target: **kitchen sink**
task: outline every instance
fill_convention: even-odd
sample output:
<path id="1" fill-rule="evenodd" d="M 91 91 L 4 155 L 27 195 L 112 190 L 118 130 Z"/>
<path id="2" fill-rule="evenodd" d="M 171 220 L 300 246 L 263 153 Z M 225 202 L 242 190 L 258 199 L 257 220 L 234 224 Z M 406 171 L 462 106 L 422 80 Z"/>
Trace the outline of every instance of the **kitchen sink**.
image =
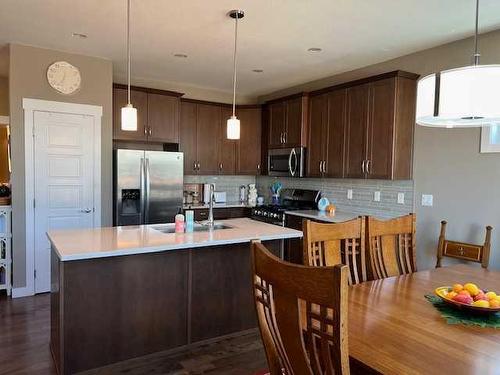
<path id="1" fill-rule="evenodd" d="M 211 227 L 206 224 L 195 223 L 194 228 L 193 227 L 193 232 L 204 232 L 212 230 L 217 230 L 230 229 L 234 227 L 232 226 L 221 223 L 216 223 Z M 153 229 L 159 231 L 163 233 L 175 233 L 175 225 L 173 224 L 165 224 L 167 225 L 162 225 L 154 226 Z"/>

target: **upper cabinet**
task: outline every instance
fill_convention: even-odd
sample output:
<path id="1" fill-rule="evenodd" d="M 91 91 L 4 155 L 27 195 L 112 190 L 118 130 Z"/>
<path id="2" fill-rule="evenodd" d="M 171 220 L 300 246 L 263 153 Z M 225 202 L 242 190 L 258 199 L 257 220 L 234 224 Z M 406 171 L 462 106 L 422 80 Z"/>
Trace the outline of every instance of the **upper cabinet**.
<path id="1" fill-rule="evenodd" d="M 308 97 L 306 93 L 277 100 L 268 103 L 266 113 L 268 117 L 267 121 L 268 133 L 268 148 L 286 148 L 306 146 L 307 142 Z"/>
<path id="2" fill-rule="evenodd" d="M 138 126 L 137 131 L 125 131 L 121 130 L 121 108 L 127 104 L 127 88 L 121 85 L 114 85 L 113 92 L 113 139 L 118 140 L 159 142 L 164 143 L 179 143 L 180 103 L 180 93 L 141 88 L 134 87 L 131 91 L 131 102 L 137 110 L 138 118 Z"/>
<path id="3" fill-rule="evenodd" d="M 310 103 L 308 157 L 308 177 L 334 177 L 384 179 L 412 179 L 413 136 L 415 120 L 416 86 L 417 75 L 399 71 L 353 82 L 311 93 Z"/>
<path id="4" fill-rule="evenodd" d="M 417 75 L 401 72 L 397 72 L 394 76 L 376 80 L 372 82 L 348 89 L 347 135 L 345 176 L 353 178 L 386 179 L 412 179 L 413 140 L 415 121 L 416 83 Z"/>
<path id="5" fill-rule="evenodd" d="M 308 176 L 313 177 L 330 177 L 338 178 L 343 177 L 344 169 L 344 151 L 346 119 L 346 89 L 339 89 L 328 93 L 311 96 L 309 111 L 309 124 L 308 163 Z"/>
<path id="6" fill-rule="evenodd" d="M 254 107 L 237 108 L 237 115 L 240 120 L 240 138 L 236 144 L 236 152 L 237 156 L 236 165 L 236 173 L 240 175 L 257 175 L 261 174 L 261 157 L 262 123 L 262 111 L 259 105 Z"/>
<path id="7" fill-rule="evenodd" d="M 236 115 L 240 120 L 241 132 L 239 140 L 228 140 L 226 134 L 226 126 L 227 120 L 232 114 L 230 107 L 226 105 L 187 100 L 181 100 L 180 150 L 184 152 L 184 159 L 185 163 L 184 174 L 223 175 L 256 175 L 260 173 L 260 165 L 261 111 L 260 106 L 236 108 Z"/>

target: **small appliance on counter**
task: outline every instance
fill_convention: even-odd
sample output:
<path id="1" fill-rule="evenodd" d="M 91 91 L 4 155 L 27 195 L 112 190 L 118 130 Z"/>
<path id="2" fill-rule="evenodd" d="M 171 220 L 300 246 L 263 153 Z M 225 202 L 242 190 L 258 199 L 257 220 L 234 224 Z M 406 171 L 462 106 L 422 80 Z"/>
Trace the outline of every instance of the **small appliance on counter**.
<path id="1" fill-rule="evenodd" d="M 248 204 L 251 206 L 255 206 L 257 202 L 257 192 L 256 185 L 254 184 L 249 184 L 248 187 Z"/>
<path id="2" fill-rule="evenodd" d="M 202 196 L 203 188 L 203 184 L 184 184 L 184 204 L 192 204 L 196 205 L 201 204 L 200 199 Z"/>
<path id="3" fill-rule="evenodd" d="M 281 226 L 285 226 L 285 212 L 295 210 L 307 210 L 316 209 L 321 196 L 321 192 L 317 190 L 295 189 L 281 189 L 281 204 L 277 205 L 265 205 L 252 208 L 251 213 L 251 218 L 260 221 Z"/>
<path id="4" fill-rule="evenodd" d="M 247 189 L 245 185 L 241 185 L 240 188 L 240 203 L 245 203 L 247 200 Z"/>

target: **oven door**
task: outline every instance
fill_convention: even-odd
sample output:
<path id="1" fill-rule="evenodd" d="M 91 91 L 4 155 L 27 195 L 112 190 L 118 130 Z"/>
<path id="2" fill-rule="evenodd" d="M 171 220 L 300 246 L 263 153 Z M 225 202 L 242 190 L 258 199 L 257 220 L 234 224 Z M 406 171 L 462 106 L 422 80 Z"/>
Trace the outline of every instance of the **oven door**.
<path id="1" fill-rule="evenodd" d="M 274 149 L 268 150 L 268 171 L 270 176 L 304 177 L 304 165 L 305 167 L 304 158 L 305 152 L 304 148 L 289 148 L 285 149 Z"/>

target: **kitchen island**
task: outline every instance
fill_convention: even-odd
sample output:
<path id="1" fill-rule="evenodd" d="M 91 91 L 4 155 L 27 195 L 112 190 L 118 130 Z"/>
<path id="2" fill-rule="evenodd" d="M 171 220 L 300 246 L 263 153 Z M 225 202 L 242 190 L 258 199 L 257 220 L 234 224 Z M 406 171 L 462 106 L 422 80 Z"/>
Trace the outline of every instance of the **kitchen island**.
<path id="1" fill-rule="evenodd" d="M 284 239 L 301 238 L 302 232 L 244 218 L 220 221 L 217 229 L 207 231 L 198 227 L 194 233 L 170 233 L 172 225 L 153 225 L 62 231 L 53 231 L 48 234 L 52 246 L 51 293 L 51 350 L 60 374 L 71 374 L 159 351 L 172 350 L 255 328 L 256 322 L 251 285 L 250 240 L 261 240 L 278 254 Z"/>

